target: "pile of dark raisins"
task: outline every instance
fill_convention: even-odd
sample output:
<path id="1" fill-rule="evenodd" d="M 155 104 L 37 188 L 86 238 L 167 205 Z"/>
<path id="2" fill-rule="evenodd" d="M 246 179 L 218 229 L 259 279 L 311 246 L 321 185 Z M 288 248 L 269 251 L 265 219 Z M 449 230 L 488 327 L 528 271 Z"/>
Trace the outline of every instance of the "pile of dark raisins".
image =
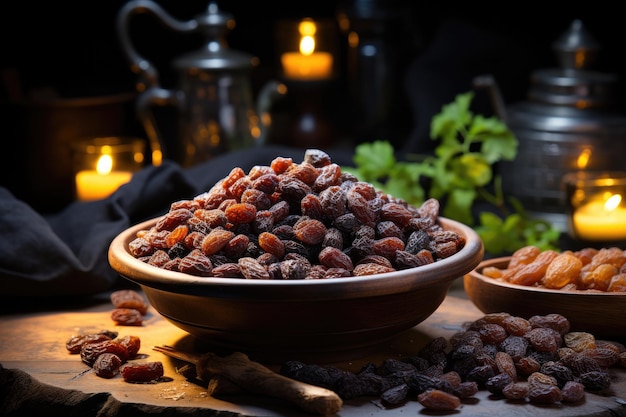
<path id="1" fill-rule="evenodd" d="M 329 155 L 321 150 L 308 149 L 301 163 L 294 163 L 291 158 L 276 157 L 268 166 L 255 166 L 246 174 L 240 166 L 235 168 L 209 191 L 193 198 L 172 203 L 168 212 L 150 229 L 140 231 L 128 247 L 133 256 L 159 268 L 201 276 L 255 279 L 317 279 L 369 275 L 417 267 L 454 255 L 465 245 L 465 238 L 454 231 L 444 230 L 438 222 L 439 202 L 434 199 L 427 200 L 419 207 L 412 207 L 403 201 L 376 190 L 372 184 L 360 181 L 331 161 Z"/>
<path id="2" fill-rule="evenodd" d="M 396 407 L 414 399 L 426 408 L 433 410 L 453 410 L 459 407 L 463 399 L 471 398 L 481 389 L 487 390 L 496 398 L 539 404 L 567 404 L 578 403 L 584 399 L 585 391 L 600 392 L 610 389 L 611 379 L 609 367 L 626 367 L 626 347 L 618 342 L 596 339 L 594 335 L 584 332 L 570 332 L 569 320 L 558 313 L 526 319 L 505 313 L 492 313 L 466 325 L 464 329 L 447 340 L 442 337 L 434 338 L 415 355 L 398 359 L 389 357 L 379 365 L 368 363 L 358 372 L 354 373 L 332 367 L 293 361 L 284 363 L 280 372 L 285 376 L 333 390 L 344 400 L 365 396 L 378 396 L 383 406 Z"/>

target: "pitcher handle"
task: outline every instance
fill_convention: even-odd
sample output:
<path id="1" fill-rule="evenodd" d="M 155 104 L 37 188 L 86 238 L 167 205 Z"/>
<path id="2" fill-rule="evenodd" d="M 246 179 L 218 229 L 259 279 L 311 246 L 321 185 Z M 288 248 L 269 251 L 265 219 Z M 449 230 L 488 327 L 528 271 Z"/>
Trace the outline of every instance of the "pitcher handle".
<path id="1" fill-rule="evenodd" d="M 117 29 L 118 37 L 131 69 L 139 77 L 135 88 L 140 92 L 136 105 L 136 113 L 146 132 L 151 147 L 152 165 L 160 165 L 163 157 L 164 142 L 156 125 L 151 107 L 153 105 L 170 105 L 177 106 L 181 100 L 180 94 L 160 87 L 158 71 L 154 65 L 138 53 L 132 43 L 129 34 L 130 20 L 135 14 L 148 13 L 153 15 L 166 27 L 176 32 L 187 33 L 197 30 L 198 26 L 198 20 L 180 21 L 171 17 L 162 7 L 150 0 L 130 0 L 120 10 L 117 17 Z"/>
<path id="2" fill-rule="evenodd" d="M 136 50 L 131 42 L 129 32 L 130 20 L 135 14 L 146 13 L 150 13 L 156 17 L 166 27 L 174 31 L 184 33 L 192 32 L 198 29 L 198 22 L 194 19 L 187 21 L 180 21 L 170 16 L 162 7 L 150 0 L 131 0 L 124 5 L 120 10 L 117 17 L 117 30 L 119 39 L 132 71 L 141 77 L 139 81 L 144 84 L 137 87 L 142 91 L 148 88 L 159 84 L 158 73 L 152 63 L 140 55 Z"/>

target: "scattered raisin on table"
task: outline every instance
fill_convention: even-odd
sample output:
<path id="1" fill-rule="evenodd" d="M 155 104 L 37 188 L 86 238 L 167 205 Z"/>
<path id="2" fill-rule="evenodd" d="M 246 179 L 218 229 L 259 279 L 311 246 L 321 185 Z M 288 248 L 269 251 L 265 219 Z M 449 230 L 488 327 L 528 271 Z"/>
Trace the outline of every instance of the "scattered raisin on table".
<path id="1" fill-rule="evenodd" d="M 164 375 L 164 370 L 162 362 L 158 361 L 152 361 L 154 362 L 131 363 L 127 363 L 120 368 L 120 372 L 125 382 L 140 383 L 146 383 L 156 381 Z"/>
<path id="2" fill-rule="evenodd" d="M 134 290 L 128 289 L 120 290 L 111 292 L 110 298 L 111 302 L 115 308 L 131 308 L 139 311 L 142 315 L 146 314 L 149 306 L 143 296 L 138 292 Z"/>
<path id="3" fill-rule="evenodd" d="M 348 372 L 329 365 L 308 364 L 297 361 L 287 361 L 280 369 L 281 374 L 305 382 L 333 390 L 345 400 L 363 396 L 378 396 L 383 407 L 395 407 L 407 401 L 417 400 L 425 409 L 453 411 L 460 406 L 462 399 L 472 398 L 481 388 L 503 399 L 526 402 L 530 404 L 560 404 L 577 403 L 583 400 L 586 391 L 601 393 L 610 388 L 611 380 L 610 367 L 626 367 L 621 358 L 626 355 L 626 347 L 619 342 L 598 340 L 592 334 L 569 331 L 569 320 L 557 313 L 525 319 L 504 313 L 491 313 L 464 325 L 462 329 L 447 340 L 442 337 L 432 339 L 413 356 L 386 359 L 379 365 L 368 362 L 359 372 Z"/>

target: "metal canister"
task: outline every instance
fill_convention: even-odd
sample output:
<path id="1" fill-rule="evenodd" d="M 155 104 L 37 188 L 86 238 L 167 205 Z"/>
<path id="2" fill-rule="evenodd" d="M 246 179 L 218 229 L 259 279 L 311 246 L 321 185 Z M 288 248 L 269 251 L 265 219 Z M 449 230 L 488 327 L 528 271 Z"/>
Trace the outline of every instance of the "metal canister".
<path id="1" fill-rule="evenodd" d="M 595 71 L 590 69 L 601 46 L 586 30 L 580 20 L 574 20 L 570 27 L 553 45 L 561 68 L 540 69 L 531 74 L 531 85 L 526 101 L 515 103 L 505 109 L 501 100 L 494 100 L 500 114 L 520 142 L 515 160 L 501 163 L 500 168 L 505 193 L 518 198 L 525 208 L 535 216 L 550 221 L 556 228 L 567 230 L 566 207 L 562 182 L 564 175 L 573 171 L 624 170 L 626 163 L 626 114 L 621 111 L 619 100 L 619 77 L 613 74 Z M 499 96 L 496 88 L 494 97 Z"/>

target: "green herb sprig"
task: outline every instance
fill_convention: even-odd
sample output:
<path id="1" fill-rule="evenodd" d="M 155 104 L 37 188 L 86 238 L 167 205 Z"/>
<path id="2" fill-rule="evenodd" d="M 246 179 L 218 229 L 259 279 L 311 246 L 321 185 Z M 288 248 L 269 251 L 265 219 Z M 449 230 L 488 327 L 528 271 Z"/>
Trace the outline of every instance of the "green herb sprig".
<path id="1" fill-rule="evenodd" d="M 494 165 L 503 160 L 513 160 L 517 155 L 518 140 L 504 122 L 495 117 L 487 117 L 473 114 L 470 109 L 473 93 L 469 92 L 457 96 L 453 102 L 443 106 L 441 112 L 433 117 L 430 127 L 431 139 L 440 141 L 432 156 L 425 156 L 420 159 L 402 161 L 396 160 L 394 147 L 388 141 L 375 141 L 358 145 L 353 156 L 354 167 L 344 167 L 362 180 L 370 182 L 383 191 L 402 199 L 413 205 L 419 205 L 428 198 L 436 198 L 441 202 L 443 216 L 474 226 L 479 221 L 475 229 L 483 241 L 486 252 L 493 255 L 512 252 L 526 245 L 535 245 L 543 249 L 555 249 L 560 233 L 546 221 L 531 218 L 523 208 L 521 203 L 513 197 L 505 197 L 502 188 L 501 176 L 494 172 Z M 476 218 L 472 210 L 479 201 L 486 202 L 489 210 L 481 211 Z"/>

